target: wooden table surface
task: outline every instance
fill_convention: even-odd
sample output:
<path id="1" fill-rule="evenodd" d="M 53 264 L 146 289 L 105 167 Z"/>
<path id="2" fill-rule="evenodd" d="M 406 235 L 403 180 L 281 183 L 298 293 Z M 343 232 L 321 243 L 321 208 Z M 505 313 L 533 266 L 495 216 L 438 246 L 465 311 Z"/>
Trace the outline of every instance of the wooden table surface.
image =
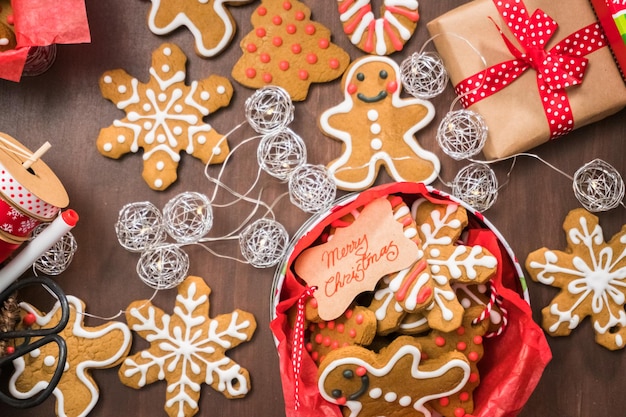
<path id="1" fill-rule="evenodd" d="M 212 73 L 230 77 L 230 70 L 240 55 L 239 42 L 252 28 L 249 18 L 259 2 L 230 8 L 239 28 L 230 46 L 215 59 L 202 59 L 195 55 L 190 33 L 185 29 L 160 37 L 149 32 L 146 22 L 150 1 L 111 0 L 86 2 L 92 37 L 91 44 L 59 46 L 55 65 L 46 74 L 16 83 L 0 80 L 0 129 L 34 150 L 46 140 L 53 146 L 44 159 L 60 178 L 70 197 L 70 207 L 78 212 L 80 220 L 73 232 L 79 247 L 71 267 L 56 279 L 67 293 L 85 300 L 89 314 L 111 317 L 134 300 L 150 298 L 153 291 L 140 281 L 134 269 L 139 256 L 120 247 L 113 228 L 121 207 L 129 202 L 150 201 L 160 208 L 179 192 L 194 191 L 210 194 L 214 189 L 203 174 L 204 164 L 188 155 L 182 155 L 178 181 L 163 193 L 150 190 L 141 178 L 141 156 L 131 154 L 119 160 L 104 158 L 94 146 L 100 130 L 124 114 L 99 94 L 98 79 L 105 70 L 122 68 L 142 81 L 147 81 L 151 52 L 164 42 L 175 42 L 188 54 L 188 80 L 198 80 Z M 229 400 L 204 385 L 199 405 L 202 416 L 285 416 L 277 357 L 269 327 L 269 305 L 274 269 L 260 269 L 216 257 L 199 248 L 189 247 L 190 274 L 202 276 L 212 289 L 210 313 L 214 316 L 238 308 L 254 313 L 259 325 L 253 340 L 229 352 L 229 356 L 251 372 L 252 391 L 243 399 Z M 554 357 L 520 416 L 617 417 L 626 413 L 626 351 L 612 352 L 594 343 L 591 324 L 587 319 L 570 337 L 548 338 Z M 571 181 L 533 158 L 519 158 L 507 184 L 500 189 L 498 202 L 485 214 L 509 242 L 520 260 L 539 247 L 563 249 L 566 241 L 560 225 L 568 211 L 580 206 L 573 194 Z M 535 149 L 535 153 L 570 175 L 593 158 L 601 158 L 626 173 L 626 111 L 576 131 L 563 138 Z M 101 396 L 91 416 L 133 415 L 138 417 L 164 415 L 165 383 L 155 383 L 137 391 L 120 384 L 116 369 L 93 371 Z M 313 86 L 306 101 L 297 103 L 292 129 L 305 139 L 310 163 L 325 164 L 340 155 L 340 144 L 322 135 L 315 123 L 322 110 L 340 102 L 342 93 L 338 81 Z M 439 149 L 434 138 L 438 121 L 449 109 L 453 94 L 450 87 L 432 102 L 438 111 L 435 120 L 418 135 L 421 144 L 441 157 L 443 179 L 449 182 L 465 163 L 453 161 Z M 227 166 L 224 180 L 239 191 L 249 188 L 257 172 L 254 145 L 242 148 Z M 398 62 L 421 47 L 428 38 L 425 22 L 465 2 L 449 0 L 421 1 L 421 22 L 405 50 L 392 56 Z M 353 59 L 361 55 L 342 32 L 334 2 L 305 1 L 313 10 L 313 19 L 331 28 L 334 42 L 345 48 Z M 236 91 L 230 106 L 215 113 L 208 121 L 223 134 L 244 120 L 244 101 L 253 92 L 233 82 Z M 251 210 L 251 205 L 240 204 L 225 210 L 215 209 L 215 235 L 237 226 Z M 277 218 L 292 236 L 309 216 L 292 205 L 284 197 L 275 208 Z M 535 320 L 540 320 L 540 311 L 556 293 L 554 289 L 530 282 L 529 289 Z M 599 215 L 607 239 L 626 223 L 626 210 L 619 208 Z M 0 415 L 25 416 L 53 415 L 54 399 L 50 399 L 35 409 L 15 410 L 0 404 Z M 287 191 L 287 185 L 264 174 L 256 190 L 263 186 L 263 199 L 269 202 Z M 171 312 L 176 290 L 160 291 L 153 303 Z M 238 256 L 238 246 L 231 241 L 210 246 L 219 253 Z M 230 139 L 231 147 L 254 134 L 248 126 L 237 130 Z M 505 183 L 510 161 L 494 166 L 501 183 Z M 146 346 L 144 341 L 135 336 L 133 352 Z M 515 117 L 516 108 L 503 109 L 503 117 Z M 86 323 L 92 327 L 101 323 L 99 319 L 86 318 Z M 383 173 L 376 183 L 391 181 Z M 439 180 L 433 185 L 449 191 Z M 220 168 L 213 167 L 208 171 L 215 176 Z M 26 301 L 38 303 L 36 295 Z"/>

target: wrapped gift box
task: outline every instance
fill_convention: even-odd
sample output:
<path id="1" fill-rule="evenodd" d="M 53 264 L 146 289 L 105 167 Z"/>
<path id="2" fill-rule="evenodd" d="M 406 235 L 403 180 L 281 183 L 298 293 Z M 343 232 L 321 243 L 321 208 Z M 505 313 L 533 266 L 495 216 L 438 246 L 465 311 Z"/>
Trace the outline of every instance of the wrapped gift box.
<path id="1" fill-rule="evenodd" d="M 443 15 L 428 23 L 428 29 L 449 73 L 450 79 L 463 99 L 464 105 L 484 116 L 489 129 L 488 139 L 483 151 L 487 159 L 501 158 L 525 151 L 565 134 L 571 130 L 605 118 L 626 106 L 626 88 L 591 5 L 588 0 L 549 1 L 545 0 L 474 0 Z M 521 46 L 535 41 L 537 47 Z M 562 77 L 552 77 L 552 71 Z M 467 83 L 470 78 L 473 84 Z"/>
<path id="2" fill-rule="evenodd" d="M 52 46 L 56 44 L 70 44 L 87 43 L 91 41 L 84 0 L 61 0 L 53 3 L 47 0 L 11 0 L 15 36 L 17 43 L 16 49 L 0 52 L 0 78 L 16 82 L 21 80 L 29 56 L 34 65 L 40 65 L 34 61 L 42 56 L 34 56 L 34 54 L 45 54 L 40 48 Z M 54 59 L 54 54 L 50 57 L 42 57 L 46 59 Z"/>
<path id="3" fill-rule="evenodd" d="M 593 6 L 595 12 L 604 30 L 606 36 L 622 74 L 626 83 L 626 1 L 606 0 L 590 0 Z"/>

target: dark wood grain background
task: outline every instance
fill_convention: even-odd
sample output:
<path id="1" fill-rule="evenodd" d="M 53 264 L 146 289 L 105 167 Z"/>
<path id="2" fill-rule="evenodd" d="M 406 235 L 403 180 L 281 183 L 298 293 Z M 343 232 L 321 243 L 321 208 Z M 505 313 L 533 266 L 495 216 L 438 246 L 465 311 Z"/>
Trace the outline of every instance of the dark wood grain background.
<path id="1" fill-rule="evenodd" d="M 141 177 L 141 155 L 130 155 L 120 160 L 107 159 L 98 153 L 95 143 L 99 130 L 124 115 L 100 94 L 97 81 L 104 71 L 121 67 L 141 81 L 147 81 L 152 51 L 164 42 L 176 42 L 188 55 L 188 80 L 197 80 L 212 74 L 230 76 L 230 70 L 241 54 L 238 41 L 252 29 L 249 17 L 259 2 L 230 9 L 239 27 L 231 45 L 215 59 L 202 59 L 195 55 L 191 35 L 185 29 L 160 38 L 149 31 L 145 22 L 151 2 L 139 0 L 88 0 L 87 7 L 92 36 L 91 44 L 59 46 L 55 66 L 43 75 L 16 83 L 0 80 L 0 128 L 34 150 L 46 140 L 54 145 L 44 158 L 64 184 L 70 196 L 70 205 L 81 217 L 73 232 L 80 246 L 71 267 L 57 279 L 66 292 L 85 300 L 88 312 L 102 316 L 113 316 L 134 300 L 149 298 L 153 291 L 140 281 L 134 270 L 139 256 L 124 250 L 117 242 L 114 227 L 120 208 L 129 202 L 150 201 L 160 207 L 181 191 L 196 191 L 210 194 L 213 189 L 203 174 L 203 163 L 183 154 L 178 182 L 164 192 L 150 191 Z M 261 270 L 213 256 L 199 248 L 187 248 L 191 261 L 190 274 L 202 276 L 212 288 L 211 303 L 212 316 L 239 308 L 254 313 L 259 325 L 253 340 L 229 352 L 231 357 L 250 371 L 253 389 L 244 399 L 229 400 L 204 385 L 199 416 L 285 416 L 277 358 L 268 325 L 270 292 L 274 269 Z M 568 338 L 548 338 L 554 357 L 522 413 L 523 417 L 621 417 L 626 413 L 626 351 L 611 352 L 594 343 L 592 329 L 588 319 Z M 566 247 L 561 222 L 568 211 L 579 206 L 573 194 L 571 181 L 533 158 L 519 158 L 507 184 L 500 190 L 498 202 L 485 214 L 509 242 L 521 261 L 533 250 L 543 246 L 558 249 Z M 622 112 L 534 150 L 540 156 L 569 174 L 596 157 L 604 160 L 626 173 L 626 112 Z M 117 368 L 93 372 L 101 397 L 91 416 L 164 416 L 165 383 L 155 383 L 138 391 L 125 387 L 118 381 Z M 316 121 L 321 111 L 340 102 L 342 93 L 338 81 L 311 87 L 307 101 L 296 104 L 295 122 L 290 126 L 306 141 L 309 162 L 324 164 L 340 155 L 340 144 L 320 134 Z M 448 111 L 454 95 L 449 86 L 443 95 L 432 100 L 438 112 L 435 120 L 418 135 L 421 144 L 441 157 L 443 179 L 449 182 L 465 163 L 453 161 L 438 149 L 434 136 L 439 119 Z M 425 22 L 465 2 L 449 0 L 426 0 L 420 3 L 421 23 L 404 51 L 391 56 L 398 62 L 419 49 L 428 38 Z M 254 145 L 238 151 L 227 168 L 225 181 L 243 192 L 251 184 L 257 172 Z M 334 41 L 355 57 L 362 55 L 343 34 L 334 1 L 307 0 L 315 20 L 331 28 Z M 208 121 L 223 134 L 244 120 L 244 101 L 253 92 L 233 82 L 236 91 L 230 106 L 215 113 Z M 215 210 L 215 235 L 231 229 L 245 218 L 252 207 L 244 204 L 225 210 Z M 308 217 L 283 198 L 276 208 L 277 217 L 293 235 Z M 539 312 L 557 292 L 553 289 L 529 282 L 531 301 L 536 320 L 540 319 Z M 619 208 L 599 215 L 607 239 L 626 223 L 626 210 Z M 53 416 L 54 399 L 50 399 L 35 409 L 15 410 L 0 404 L 0 416 Z M 287 191 L 287 185 L 262 174 L 263 200 L 270 201 Z M 173 307 L 175 290 L 160 292 L 153 302 L 168 312 Z M 211 248 L 223 254 L 239 255 L 236 243 L 216 243 Z M 230 137 L 231 147 L 254 134 L 245 126 Z M 501 183 L 506 182 L 509 161 L 494 166 Z M 517 108 L 502 109 L 502 117 L 515 117 Z M 88 317 L 86 324 L 94 326 L 102 322 Z M 134 352 L 146 343 L 136 338 Z M 433 185 L 449 192 L 447 185 L 437 182 Z M 376 183 L 389 182 L 389 178 L 382 174 Z M 37 302 L 37 294 L 27 301 Z"/>

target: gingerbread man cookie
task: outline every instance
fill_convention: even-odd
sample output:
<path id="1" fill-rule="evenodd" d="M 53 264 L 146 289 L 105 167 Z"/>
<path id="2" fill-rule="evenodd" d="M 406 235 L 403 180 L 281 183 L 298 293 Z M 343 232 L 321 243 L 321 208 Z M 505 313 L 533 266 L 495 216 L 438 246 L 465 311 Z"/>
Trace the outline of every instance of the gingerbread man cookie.
<path id="1" fill-rule="evenodd" d="M 0 23 L 0 52 L 2 52 L 10 50 L 15 49 L 16 45 L 16 40 L 15 35 L 13 31 L 9 26 L 1 22 Z"/>
<path id="2" fill-rule="evenodd" d="M 554 336 L 568 336 L 587 316 L 591 317 L 597 343 L 611 350 L 623 349 L 626 345 L 626 315 L 625 311 L 626 289 L 626 225 L 606 243 L 597 216 L 581 208 L 570 211 L 562 224 L 568 241 L 566 251 L 542 248 L 530 253 L 526 260 L 526 268 L 532 280 L 561 289 L 550 304 L 542 310 L 543 319 L 542 324 L 545 331 Z"/>
<path id="3" fill-rule="evenodd" d="M 228 398 L 240 398 L 246 395 L 250 388 L 249 372 L 226 356 L 225 352 L 251 339 L 256 327 L 256 321 L 252 314 L 239 310 L 209 319 L 209 296 L 211 291 L 202 278 L 189 276 L 179 286 L 173 315 L 169 315 L 145 300 L 133 302 L 127 309 L 126 318 L 131 329 L 150 342 L 150 347 L 127 358 L 119 369 L 119 377 L 124 384 L 137 389 L 160 380 L 167 380 L 165 411 L 172 417 L 188 417 L 197 413 L 200 394 L 200 384 L 205 383 Z"/>
<path id="4" fill-rule="evenodd" d="M 99 398 L 99 388 L 90 373 L 92 369 L 101 369 L 114 367 L 121 363 L 131 348 L 131 332 L 125 324 L 117 322 L 111 322 L 95 327 L 87 327 L 83 325 L 84 302 L 73 296 L 67 296 L 70 307 L 70 315 L 68 325 L 59 335 L 65 340 L 67 348 L 67 358 L 62 376 L 53 394 L 56 398 L 56 415 L 67 417 L 84 417 L 95 407 Z M 14 360 L 15 373 L 11 377 L 9 387 L 11 394 L 18 398 L 31 398 L 45 388 L 58 364 L 58 345 L 50 343 Z M 23 311 L 34 315 L 35 319 L 32 330 L 55 327 L 61 318 L 61 305 L 57 302 L 51 311 L 44 315 L 32 306 L 25 303 L 19 304 Z"/>
<path id="5" fill-rule="evenodd" d="M 210 0 L 190 1 L 168 0 L 152 0 L 152 5 L 148 17 L 148 27 L 155 35 L 163 35 L 168 34 L 183 26 L 187 27 L 194 37 L 196 53 L 203 57 L 211 57 L 220 53 L 230 42 L 235 33 L 235 22 L 225 5 L 234 6 L 247 4 L 253 0 Z"/>
<path id="6" fill-rule="evenodd" d="M 354 61 L 344 75 L 342 82 L 344 93 L 344 101 L 322 113 L 319 122 L 320 128 L 325 135 L 342 142 L 343 154 L 336 160 L 331 162 L 328 167 L 339 188 L 347 190 L 362 190 L 372 185 L 378 174 L 379 169 L 382 165 L 396 182 L 406 181 L 430 183 L 436 179 L 440 169 L 440 163 L 436 155 L 422 148 L 413 135 L 428 124 L 434 117 L 434 108 L 430 102 L 414 98 L 408 99 L 400 98 L 401 88 L 400 69 L 394 61 L 386 57 L 366 56 Z"/>
<path id="7" fill-rule="evenodd" d="M 164 190 L 177 179 L 177 168 L 183 151 L 199 159 L 205 164 L 223 162 L 229 151 L 225 137 L 203 121 L 204 117 L 229 104 L 233 93 L 232 85 L 226 78 L 213 75 L 198 82 L 194 81 L 189 85 L 185 84 L 185 72 L 186 56 L 175 44 L 164 44 L 153 53 L 149 82 L 142 83 L 121 69 L 105 72 L 99 81 L 102 95 L 126 113 L 126 117 L 101 130 L 97 142 L 97 149 L 105 156 L 116 159 L 130 152 L 135 153 L 142 147 L 144 161 L 143 178 L 153 190 Z"/>
<path id="8" fill-rule="evenodd" d="M 381 9 L 381 17 L 377 18 L 372 10 L 371 0 L 337 0 L 338 8 L 344 32 L 349 36 L 352 43 L 360 49 L 367 53 L 379 55 L 387 55 L 403 49 L 404 45 L 412 36 L 416 28 L 419 17 L 417 0 L 384 0 Z"/>
<path id="9" fill-rule="evenodd" d="M 347 52 L 330 41 L 331 33 L 328 28 L 310 18 L 311 10 L 298 0 L 264 0 L 251 17 L 254 30 L 244 37 L 240 44 L 243 54 L 232 69 L 232 77 L 246 87 L 259 88 L 269 85 L 275 85 L 284 88 L 294 101 L 302 101 L 306 99 L 311 84 L 326 82 L 339 78 L 350 63 L 350 58 Z"/>
<path id="10" fill-rule="evenodd" d="M 323 398 L 332 403 L 346 406 L 350 412 L 350 416 L 366 417 L 406 415 L 428 417 L 432 414 L 426 406 L 426 402 L 449 396 L 463 388 L 470 376 L 470 364 L 461 352 L 449 352 L 441 355 L 436 359 L 422 360 L 422 351 L 419 344 L 410 336 L 400 336 L 379 353 L 360 347 L 346 347 L 330 352 L 320 366 L 318 373 L 318 388 Z"/>
<path id="11" fill-rule="evenodd" d="M 486 249 L 479 245 L 469 246 L 463 245 L 459 240 L 464 229 L 468 222 L 466 210 L 458 204 L 435 204 L 423 198 L 415 201 L 410 209 L 417 224 L 424 253 L 430 268 L 434 286 L 434 299 L 432 305 L 424 311 L 431 328 L 443 331 L 452 331 L 461 325 L 464 309 L 450 285 L 455 282 L 478 284 L 487 282 L 497 271 L 497 259 Z"/>

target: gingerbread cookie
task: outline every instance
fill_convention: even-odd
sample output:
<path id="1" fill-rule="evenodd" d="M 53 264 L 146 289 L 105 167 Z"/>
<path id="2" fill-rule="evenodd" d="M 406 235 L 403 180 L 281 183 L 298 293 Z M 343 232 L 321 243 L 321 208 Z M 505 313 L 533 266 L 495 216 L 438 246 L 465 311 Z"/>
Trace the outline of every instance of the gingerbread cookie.
<path id="1" fill-rule="evenodd" d="M 9 50 L 15 49 L 16 45 L 16 39 L 14 33 L 9 26 L 1 22 L 0 23 L 0 52 L 3 52 Z"/>
<path id="2" fill-rule="evenodd" d="M 363 346 L 369 345 L 373 340 L 376 334 L 376 318 L 373 312 L 362 306 L 355 305 L 351 307 L 338 318 L 331 321 L 320 321 L 316 323 L 312 322 L 309 326 L 309 341 L 306 345 L 306 348 L 315 362 L 319 364 L 330 351 L 337 349 L 341 347 L 358 345 Z"/>
<path id="3" fill-rule="evenodd" d="M 372 10 L 371 0 L 362 0 L 356 2 L 352 0 L 337 0 L 338 8 L 344 32 L 349 36 L 352 43 L 366 53 L 380 55 L 387 55 L 403 49 L 404 45 L 412 36 L 416 28 L 419 17 L 417 0 L 384 0 L 381 9 L 381 17 L 377 18 Z"/>
<path id="4" fill-rule="evenodd" d="M 332 403 L 348 407 L 351 416 L 367 417 L 411 415 L 416 416 L 431 416 L 430 411 L 426 407 L 426 402 L 449 396 L 461 390 L 468 380 L 471 372 L 469 363 L 461 352 L 450 352 L 440 355 L 437 359 L 422 360 L 422 348 L 411 336 L 400 336 L 379 353 L 360 347 L 346 347 L 330 352 L 320 366 L 318 373 L 318 388 L 323 398 Z"/>
<path id="5" fill-rule="evenodd" d="M 561 289 L 550 304 L 542 310 L 543 319 L 542 324 L 545 331 L 554 336 L 568 336 L 587 316 L 591 317 L 597 343 L 611 350 L 623 349 L 626 345 L 626 315 L 624 311 L 626 296 L 626 225 L 606 243 L 597 216 L 579 208 L 569 212 L 564 221 L 563 226 L 567 240 L 567 247 L 564 251 L 541 248 L 528 255 L 525 266 L 532 280 Z"/>
<path id="6" fill-rule="evenodd" d="M 217 132 L 208 124 L 203 121 L 204 117 L 229 104 L 233 93 L 232 85 L 226 78 L 213 75 L 198 82 L 194 81 L 189 85 L 185 85 L 185 72 L 186 56 L 175 44 L 164 44 L 153 53 L 149 82 L 142 83 L 121 69 L 105 72 L 100 80 L 100 88 L 103 96 L 111 101 L 126 113 L 126 117 L 101 130 L 97 142 L 97 149 L 106 157 L 117 159 L 130 152 L 135 153 L 142 147 L 144 163 L 143 177 L 151 189 L 164 190 L 176 180 L 180 155 L 183 151 L 199 159 L 205 164 L 223 162 L 229 151 L 225 137 Z"/>
<path id="7" fill-rule="evenodd" d="M 411 210 L 417 224 L 423 250 L 433 279 L 434 289 L 434 300 L 431 306 L 424 312 L 431 328 L 443 331 L 452 331 L 461 325 L 464 310 L 450 285 L 455 282 L 479 284 L 487 282 L 495 273 L 497 269 L 497 259 L 486 249 L 478 245 L 472 246 L 466 246 L 458 241 L 468 221 L 466 210 L 458 204 L 435 204 L 425 199 L 418 199 L 413 203 Z"/>
<path id="8" fill-rule="evenodd" d="M 53 393 L 56 398 L 56 412 L 57 416 L 76 417 L 84 417 L 96 406 L 99 396 L 99 389 L 91 374 L 91 369 L 101 369 L 114 367 L 121 363 L 131 348 L 131 332 L 125 324 L 117 322 L 111 322 L 95 327 L 87 327 L 83 325 L 84 303 L 76 297 L 67 296 L 70 307 L 70 316 L 68 324 L 59 335 L 65 340 L 67 348 L 67 358 L 62 376 Z M 11 377 L 9 387 L 11 394 L 18 398 L 31 398 L 45 388 L 58 364 L 58 345 L 50 343 L 14 360 L 15 373 Z M 19 304 L 23 311 L 34 315 L 35 319 L 32 330 L 55 327 L 61 318 L 61 305 L 57 302 L 49 314 L 43 314 L 31 305 L 24 303 Z"/>
<path id="9" fill-rule="evenodd" d="M 440 163 L 436 155 L 422 148 L 415 139 L 414 134 L 425 126 L 433 119 L 435 111 L 431 103 L 416 98 L 406 99 L 400 97 L 402 87 L 400 69 L 394 61 L 386 57 L 366 56 L 354 61 L 343 76 L 342 83 L 344 94 L 343 102 L 323 112 L 319 121 L 320 130 L 326 135 L 343 143 L 343 154 L 327 166 L 339 188 L 347 190 L 362 190 L 372 186 L 382 165 L 396 182 L 406 181 L 430 183 L 436 179 L 440 168 Z"/>
<path id="10" fill-rule="evenodd" d="M 252 338 L 257 322 L 252 314 L 239 310 L 209 319 L 209 296 L 211 291 L 202 278 L 189 276 L 179 286 L 173 315 L 168 315 L 147 300 L 133 302 L 127 309 L 126 318 L 131 329 L 150 342 L 150 347 L 127 358 L 119 369 L 119 377 L 124 384 L 137 389 L 162 379 L 167 380 L 165 411 L 172 417 L 191 416 L 197 413 L 200 394 L 200 384 L 205 383 L 228 398 L 240 398 L 246 395 L 250 388 L 249 372 L 226 356 L 225 352 Z"/>
<path id="11" fill-rule="evenodd" d="M 491 298 L 497 294 L 492 294 L 493 287 L 487 284 L 479 284 L 477 285 L 457 283 L 452 283 L 452 288 L 455 292 L 457 298 L 463 307 L 467 310 L 475 306 L 481 306 L 489 311 L 488 317 L 489 327 L 488 334 L 494 334 L 502 330 L 506 320 L 505 313 L 502 309 L 499 303 Z"/>
<path id="12" fill-rule="evenodd" d="M 194 37 L 196 53 L 203 57 L 211 57 L 220 53 L 230 42 L 235 33 L 235 22 L 226 6 L 237 6 L 247 4 L 253 0 L 212 0 L 192 1 L 170 0 L 152 0 L 152 5 L 148 17 L 148 27 L 155 35 L 163 35 L 168 34 L 183 26 L 187 27 Z"/>
<path id="13" fill-rule="evenodd" d="M 310 9 L 298 0 L 264 0 L 253 14 L 251 20 L 255 29 L 243 38 L 240 46 L 244 54 L 235 65 L 232 71 L 233 78 L 246 87 L 259 88 L 269 85 L 275 85 L 284 88 L 290 95 L 293 101 L 302 101 L 306 99 L 311 84 L 331 81 L 342 76 L 350 61 L 350 57 L 342 48 L 330 42 L 331 33 L 329 29 L 319 23 L 312 21 Z"/>

